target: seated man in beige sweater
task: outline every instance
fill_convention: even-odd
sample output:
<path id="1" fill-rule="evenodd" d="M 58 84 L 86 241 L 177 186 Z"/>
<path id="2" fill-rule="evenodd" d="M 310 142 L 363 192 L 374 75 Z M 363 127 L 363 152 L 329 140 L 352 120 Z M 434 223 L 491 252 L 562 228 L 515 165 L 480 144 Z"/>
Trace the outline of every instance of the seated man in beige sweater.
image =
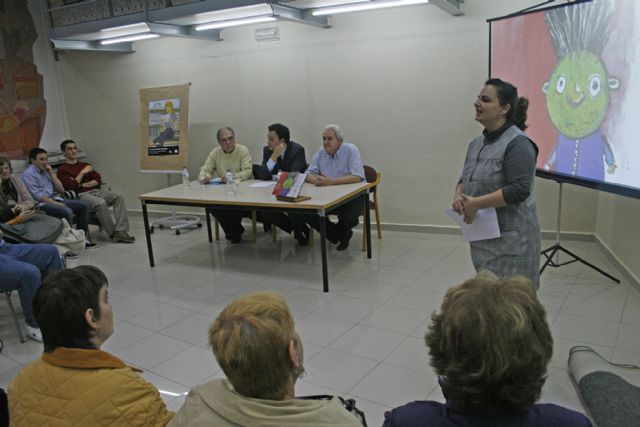
<path id="1" fill-rule="evenodd" d="M 248 149 L 244 146 L 236 143 L 235 137 L 235 133 L 231 127 L 223 127 L 218 130 L 216 136 L 219 146 L 213 149 L 208 156 L 204 165 L 205 176 L 204 180 L 206 184 L 213 178 L 220 178 L 222 182 L 226 182 L 226 172 L 231 172 L 235 178 L 241 181 L 247 180 L 252 178 L 252 160 Z M 242 218 L 246 215 L 244 211 L 229 209 L 210 209 L 207 211 L 216 217 L 225 233 L 225 238 L 233 243 L 237 243 L 241 242 L 244 229 L 241 224 Z"/>

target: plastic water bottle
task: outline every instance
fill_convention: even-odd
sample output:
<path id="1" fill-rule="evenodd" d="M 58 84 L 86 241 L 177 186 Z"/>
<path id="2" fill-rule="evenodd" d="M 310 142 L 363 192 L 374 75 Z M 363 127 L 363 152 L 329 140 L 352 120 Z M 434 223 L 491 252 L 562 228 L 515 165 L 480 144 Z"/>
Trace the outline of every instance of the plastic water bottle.
<path id="1" fill-rule="evenodd" d="M 205 169 L 203 165 L 200 169 L 198 177 L 198 179 L 200 183 L 200 187 L 203 188 L 205 185 L 204 181 L 206 176 Z"/>
<path id="2" fill-rule="evenodd" d="M 230 195 L 235 193 L 234 188 L 234 178 L 233 174 L 231 170 L 227 170 L 225 176 L 227 191 Z"/>
<path id="3" fill-rule="evenodd" d="M 182 172 L 181 173 L 183 186 L 186 188 L 189 188 L 190 183 L 189 172 L 186 166 L 182 168 Z"/>

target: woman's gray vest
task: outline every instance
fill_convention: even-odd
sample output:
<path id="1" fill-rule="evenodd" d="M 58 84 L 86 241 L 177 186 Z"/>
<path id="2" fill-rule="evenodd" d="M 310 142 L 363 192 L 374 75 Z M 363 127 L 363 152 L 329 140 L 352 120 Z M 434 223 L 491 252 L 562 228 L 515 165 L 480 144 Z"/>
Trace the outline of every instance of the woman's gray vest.
<path id="1" fill-rule="evenodd" d="M 533 182 L 532 181 L 530 196 L 522 202 L 496 208 L 501 235 L 499 238 L 473 242 L 470 243 L 472 260 L 476 270 L 486 269 L 501 277 L 517 274 L 527 277 L 531 280 L 535 290 L 539 287 L 540 239 L 540 230 L 535 206 Z M 469 146 L 461 178 L 464 193 L 474 197 L 491 193 L 508 185 L 505 174 L 504 163 L 506 148 L 513 139 L 520 135 L 527 136 L 515 126 L 511 126 L 494 141 L 486 144 L 484 136 L 477 137 Z"/>

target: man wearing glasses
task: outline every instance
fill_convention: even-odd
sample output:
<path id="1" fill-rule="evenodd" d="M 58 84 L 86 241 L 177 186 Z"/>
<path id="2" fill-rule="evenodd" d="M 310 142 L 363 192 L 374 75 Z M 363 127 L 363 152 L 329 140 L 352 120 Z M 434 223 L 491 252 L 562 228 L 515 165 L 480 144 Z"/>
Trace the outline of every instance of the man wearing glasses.
<path id="1" fill-rule="evenodd" d="M 204 168 L 205 175 L 204 182 L 207 183 L 214 178 L 220 178 L 221 182 L 226 182 L 226 176 L 227 170 L 231 172 L 235 178 L 241 181 L 247 180 L 252 178 L 252 160 L 249 151 L 245 146 L 236 143 L 235 138 L 235 133 L 231 127 L 223 127 L 218 130 L 216 135 L 219 146 L 212 150 L 205 161 Z M 245 215 L 244 211 L 236 210 L 232 210 L 212 209 L 208 211 L 217 218 L 225 234 L 226 239 L 233 243 L 237 243 L 241 242 L 244 229 L 241 224 L 242 219 Z"/>

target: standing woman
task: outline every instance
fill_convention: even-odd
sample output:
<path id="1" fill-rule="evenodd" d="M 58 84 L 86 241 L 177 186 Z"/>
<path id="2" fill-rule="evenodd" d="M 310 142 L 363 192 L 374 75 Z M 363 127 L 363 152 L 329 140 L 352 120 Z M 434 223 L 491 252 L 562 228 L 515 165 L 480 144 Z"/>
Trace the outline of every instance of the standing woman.
<path id="1" fill-rule="evenodd" d="M 536 291 L 539 286 L 540 232 L 533 192 L 536 162 L 538 149 L 534 142 L 525 134 L 528 100 L 518 96 L 516 87 L 499 79 L 488 79 L 474 104 L 476 112 L 475 119 L 485 127 L 483 134 L 471 142 L 468 149 L 461 177 L 457 184 L 452 206 L 455 211 L 464 216 L 464 221 L 471 224 L 478 209 L 496 208 L 501 237 L 470 243 L 472 261 L 476 270 L 486 269 L 501 277 L 518 274 L 530 279 Z"/>

